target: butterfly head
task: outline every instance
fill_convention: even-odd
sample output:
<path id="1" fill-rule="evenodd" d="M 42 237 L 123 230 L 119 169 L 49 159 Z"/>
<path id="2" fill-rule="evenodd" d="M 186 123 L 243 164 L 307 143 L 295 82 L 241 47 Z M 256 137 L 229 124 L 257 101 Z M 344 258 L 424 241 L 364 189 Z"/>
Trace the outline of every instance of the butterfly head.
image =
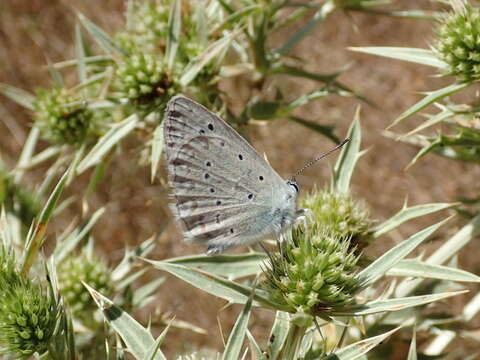
<path id="1" fill-rule="evenodd" d="M 292 179 L 287 181 L 287 184 L 293 191 L 294 189 L 295 195 L 298 194 L 299 190 L 299 187 L 295 180 L 296 179 Z"/>

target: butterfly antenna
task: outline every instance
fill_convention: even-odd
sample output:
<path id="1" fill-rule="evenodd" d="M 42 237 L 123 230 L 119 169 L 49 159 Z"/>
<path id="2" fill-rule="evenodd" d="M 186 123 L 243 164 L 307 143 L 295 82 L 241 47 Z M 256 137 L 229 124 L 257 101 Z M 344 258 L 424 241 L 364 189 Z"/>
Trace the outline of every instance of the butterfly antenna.
<path id="1" fill-rule="evenodd" d="M 307 163 L 292 176 L 291 180 L 296 183 L 296 177 L 302 173 L 305 170 L 310 167 L 317 162 L 322 159 L 344 146 L 345 144 L 351 140 L 351 138 L 346 138 L 339 144 L 334 148 L 323 154 L 311 160 Z"/>

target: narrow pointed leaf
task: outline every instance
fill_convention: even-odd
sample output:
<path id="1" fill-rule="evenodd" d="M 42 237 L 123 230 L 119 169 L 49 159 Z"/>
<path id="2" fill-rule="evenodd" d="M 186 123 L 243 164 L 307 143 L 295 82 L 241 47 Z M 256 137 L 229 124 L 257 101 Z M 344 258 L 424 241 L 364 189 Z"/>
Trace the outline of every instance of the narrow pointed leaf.
<path id="1" fill-rule="evenodd" d="M 153 133 L 152 145 L 151 154 L 151 181 L 153 184 L 160 160 L 163 148 L 163 123 L 160 123 L 155 129 Z"/>
<path id="2" fill-rule="evenodd" d="M 432 92 L 428 92 L 426 96 L 418 102 L 412 106 L 399 116 L 389 127 L 389 128 L 395 125 L 409 117 L 417 113 L 435 102 L 440 100 L 461 90 L 462 90 L 470 85 L 468 83 L 464 83 L 456 84 L 456 83 L 446 87 Z"/>
<path id="3" fill-rule="evenodd" d="M 396 214 L 375 228 L 373 236 L 377 238 L 391 231 L 399 226 L 405 222 L 425 215 L 439 211 L 450 208 L 457 205 L 457 203 L 432 203 L 430 204 L 425 204 L 417 205 L 409 207 L 405 207 Z"/>
<path id="4" fill-rule="evenodd" d="M 227 255 L 209 256 L 205 255 L 191 256 L 187 256 L 169 259 L 164 262 L 175 264 L 178 264 L 197 269 L 233 280 L 238 278 L 257 274 L 262 271 L 262 265 L 267 258 L 266 254 L 260 253 L 248 253 L 250 254 L 232 255 Z"/>
<path id="5" fill-rule="evenodd" d="M 359 118 L 359 110 L 358 108 L 355 117 L 351 125 L 347 136 L 350 137 L 350 141 L 346 144 L 343 147 L 334 168 L 333 179 L 333 186 L 336 191 L 340 193 L 348 193 L 351 179 L 357 161 L 360 157 L 362 153 L 360 152 L 361 134 L 361 128 Z"/>
<path id="6" fill-rule="evenodd" d="M 414 327 L 414 329 L 411 342 L 409 349 L 407 360 L 417 360 L 417 356 L 416 341 L 416 330 Z"/>
<path id="7" fill-rule="evenodd" d="M 121 122 L 115 125 L 104 135 L 100 138 L 96 144 L 77 167 L 77 170 L 79 174 L 86 170 L 88 168 L 96 164 L 116 145 L 120 142 L 120 140 L 130 133 L 136 126 L 138 122 L 138 116 L 134 114 Z"/>
<path id="8" fill-rule="evenodd" d="M 419 64 L 435 67 L 442 70 L 447 68 L 448 66 L 445 62 L 441 61 L 432 50 L 415 48 L 401 47 L 350 47 L 349 49 L 356 52 L 360 52 L 380 56 L 406 61 L 413 62 Z"/>
<path id="9" fill-rule="evenodd" d="M 463 290 L 465 291 L 447 292 L 418 296 L 407 297 L 374 301 L 361 305 L 347 309 L 343 311 L 336 311 L 332 312 L 332 316 L 363 316 L 383 312 L 387 312 L 398 311 L 413 307 L 427 304 L 441 300 L 450 297 L 466 293 L 469 291 Z"/>
<path id="10" fill-rule="evenodd" d="M 155 360 L 158 354 L 161 356 L 159 357 L 163 356 L 160 351 L 160 347 L 164 340 L 166 335 L 172 324 L 173 320 L 168 323 L 168 324 L 155 341 L 147 352 L 146 360 Z"/>
<path id="11" fill-rule="evenodd" d="M 203 68 L 213 60 L 218 58 L 221 54 L 225 52 L 228 47 L 233 39 L 237 35 L 236 31 L 218 40 L 212 44 L 198 57 L 190 62 L 187 66 L 182 77 L 180 79 L 180 84 L 184 86 L 188 85 L 197 75 Z"/>
<path id="12" fill-rule="evenodd" d="M 425 229 L 418 232 L 394 247 L 387 252 L 364 269 L 357 275 L 361 283 L 360 287 L 364 288 L 371 284 L 381 277 L 385 275 L 388 270 L 394 266 L 424 241 L 450 218 L 444 220 Z"/>
<path id="13" fill-rule="evenodd" d="M 168 20 L 168 32 L 166 48 L 167 69 L 172 70 L 174 66 L 176 56 L 179 45 L 181 33 L 182 21 L 181 13 L 182 5 L 182 0 L 171 0 L 169 19 Z"/>
<path id="14" fill-rule="evenodd" d="M 7 97 L 18 104 L 28 109 L 33 111 L 34 109 L 35 96 L 28 92 L 24 90 L 4 83 L 0 83 L 0 93 Z"/>
<path id="15" fill-rule="evenodd" d="M 78 21 L 75 25 L 75 51 L 77 62 L 76 64 L 77 68 L 78 78 L 81 84 L 82 83 L 86 82 L 87 78 L 87 70 L 85 62 L 85 58 L 86 56 L 85 52 L 84 41 L 81 29 Z"/>
<path id="16" fill-rule="evenodd" d="M 231 332 L 223 353 L 222 360 L 235 360 L 240 359 L 240 353 L 242 348 L 246 333 L 251 310 L 252 304 L 252 297 L 250 297 L 245 305 L 234 326 Z"/>
<path id="17" fill-rule="evenodd" d="M 447 281 L 468 282 L 480 282 L 480 277 L 469 272 L 455 268 L 446 266 L 429 264 L 416 259 L 403 259 L 387 272 L 387 275 L 392 276 L 398 276 L 413 277 L 439 279 Z"/>
<path id="18" fill-rule="evenodd" d="M 325 360 L 351 360 L 358 359 L 362 357 L 372 349 L 378 345 L 382 343 L 391 335 L 400 328 L 396 328 L 392 330 L 383 334 L 365 339 L 336 350 L 335 352 L 325 358 Z"/>
<path id="19" fill-rule="evenodd" d="M 280 311 L 277 311 L 275 321 L 270 334 L 269 339 L 269 345 L 268 349 L 269 359 L 274 360 L 278 359 L 278 357 L 282 350 L 290 330 L 290 318 L 288 313 Z"/>
<path id="20" fill-rule="evenodd" d="M 480 234 L 480 215 L 478 215 L 461 229 L 430 256 L 426 261 L 428 263 L 434 265 L 439 265 L 444 263 L 454 256 L 467 244 L 473 239 Z M 399 284 L 396 290 L 396 296 L 405 296 L 409 294 L 419 286 L 424 279 L 415 279 L 413 280 L 405 281 Z"/>
<path id="21" fill-rule="evenodd" d="M 275 51 L 279 55 L 285 55 L 291 50 L 303 39 L 320 23 L 332 12 L 336 9 L 333 1 L 326 1 L 323 5 L 304 26 L 303 26 L 293 35 L 289 38 L 285 44 Z"/>
<path id="22" fill-rule="evenodd" d="M 323 125 L 314 123 L 310 121 L 308 121 L 296 116 L 290 115 L 288 118 L 293 121 L 304 126 L 321 134 L 325 136 L 331 140 L 335 143 L 339 143 L 340 142 L 339 138 L 335 135 L 333 131 L 335 127 L 336 126 L 330 125 Z"/>
<path id="23" fill-rule="evenodd" d="M 57 184 L 46 203 L 37 221 L 33 232 L 29 233 L 30 236 L 27 236 L 21 271 L 22 275 L 25 276 L 33 264 L 35 259 L 45 240 L 45 232 L 56 205 L 63 191 L 68 176 L 69 170 L 67 170 L 60 179 Z"/>
<path id="24" fill-rule="evenodd" d="M 80 21 L 85 28 L 99 45 L 101 47 L 109 54 L 116 53 L 123 55 L 128 55 L 128 53 L 117 44 L 112 38 L 108 36 L 106 32 L 92 22 L 86 17 L 80 13 L 78 15 Z"/>
<path id="25" fill-rule="evenodd" d="M 119 307 L 115 305 L 112 301 L 84 283 L 84 285 L 90 293 L 106 320 L 115 331 L 122 339 L 131 353 L 138 359 L 147 359 L 148 351 L 155 347 L 155 341 L 150 332 L 128 314 Z M 166 359 L 160 350 L 158 350 L 154 358 L 156 360 L 164 360 Z"/>
<path id="26" fill-rule="evenodd" d="M 439 113 L 432 116 L 427 120 L 423 122 L 422 123 L 422 124 L 414 129 L 403 136 L 401 137 L 406 137 L 411 136 L 425 129 L 440 123 L 447 119 L 453 115 L 452 111 L 446 108 L 439 112 Z"/>
<path id="27" fill-rule="evenodd" d="M 186 267 L 182 265 L 172 264 L 165 262 L 142 259 L 151 264 L 156 268 L 160 270 L 165 271 L 200 289 L 205 292 L 224 299 L 232 303 L 245 304 L 253 290 L 251 287 L 244 285 L 210 274 L 206 274 L 202 273 L 197 270 Z M 286 307 L 274 303 L 267 298 L 267 294 L 259 289 L 255 289 L 253 306 L 259 306 L 279 308 L 284 308 Z"/>
<path id="28" fill-rule="evenodd" d="M 257 360 L 268 360 L 263 353 L 262 349 L 260 347 L 255 339 L 248 329 L 247 328 L 246 334 L 249 340 L 250 344 L 250 350 L 254 359 Z"/>
<path id="29" fill-rule="evenodd" d="M 69 254 L 74 250 L 81 241 L 91 230 L 98 220 L 105 212 L 105 208 L 103 207 L 94 212 L 86 223 L 79 230 L 74 232 L 69 236 L 62 242 L 57 245 L 54 251 L 54 255 L 55 261 L 60 262 Z"/>
<path id="30" fill-rule="evenodd" d="M 14 171 L 15 174 L 14 179 L 17 182 L 19 182 L 25 170 L 24 170 L 30 162 L 39 138 L 40 132 L 38 127 L 34 126 L 31 130 L 25 143 L 23 147 L 16 167 Z"/>

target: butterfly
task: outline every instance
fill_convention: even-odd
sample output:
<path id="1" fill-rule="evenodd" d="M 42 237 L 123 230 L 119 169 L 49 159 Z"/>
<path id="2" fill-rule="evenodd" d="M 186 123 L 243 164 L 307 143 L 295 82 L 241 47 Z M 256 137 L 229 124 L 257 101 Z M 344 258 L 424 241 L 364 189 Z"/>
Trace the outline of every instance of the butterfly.
<path id="1" fill-rule="evenodd" d="M 220 253 L 231 248 L 269 238 L 276 238 L 293 224 L 302 211 L 297 209 L 296 202 L 299 188 L 295 181 L 282 179 L 279 175 L 255 149 L 229 125 L 218 116 L 200 104 L 184 96 L 175 96 L 168 103 L 164 119 L 164 133 L 169 187 L 172 191 L 173 202 L 171 208 L 182 230 L 186 240 L 207 243 L 207 254 L 211 255 Z"/>

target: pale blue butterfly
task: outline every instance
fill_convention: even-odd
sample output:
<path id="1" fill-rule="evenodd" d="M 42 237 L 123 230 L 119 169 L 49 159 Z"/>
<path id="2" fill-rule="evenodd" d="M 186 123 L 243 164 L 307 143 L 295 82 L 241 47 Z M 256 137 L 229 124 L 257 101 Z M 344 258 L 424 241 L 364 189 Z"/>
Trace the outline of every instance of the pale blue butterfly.
<path id="1" fill-rule="evenodd" d="M 297 209 L 296 201 L 299 189 L 294 177 L 289 180 L 284 180 L 251 145 L 219 117 L 198 103 L 183 96 L 175 96 L 168 103 L 164 120 L 164 130 L 169 184 L 172 190 L 173 202 L 171 208 L 181 227 L 186 240 L 202 242 L 208 244 L 207 255 L 217 254 L 234 247 L 270 238 L 277 238 L 286 230 L 305 212 Z M 321 158 L 329 154 L 332 150 L 304 166 L 296 175 Z M 343 145 L 348 139 L 334 149 Z"/>

